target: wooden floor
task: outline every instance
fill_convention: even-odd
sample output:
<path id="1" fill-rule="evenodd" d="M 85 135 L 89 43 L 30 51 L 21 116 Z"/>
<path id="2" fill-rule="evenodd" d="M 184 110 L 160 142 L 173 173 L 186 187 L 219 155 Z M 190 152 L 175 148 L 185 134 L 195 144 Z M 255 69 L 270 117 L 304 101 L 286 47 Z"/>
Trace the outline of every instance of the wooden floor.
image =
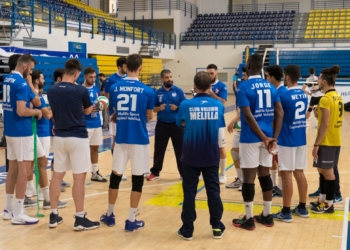
<path id="1" fill-rule="evenodd" d="M 219 240 L 213 239 L 206 202 L 206 194 L 200 181 L 197 198 L 197 219 L 195 223 L 195 229 L 192 241 L 185 241 L 177 236 L 177 231 L 181 225 L 180 215 L 181 211 L 182 193 L 181 184 L 175 163 L 175 158 L 171 143 L 169 142 L 161 178 L 151 182 L 146 181 L 139 209 L 140 214 L 137 218 L 145 221 L 145 228 L 132 233 L 124 233 L 124 223 L 128 215 L 131 180 L 130 168 L 126 172 L 128 180 L 121 183 L 120 192 L 115 211 L 116 217 L 116 227 L 108 227 L 102 224 L 99 229 L 83 232 L 74 232 L 73 227 L 75 210 L 70 187 L 66 192 L 61 194 L 61 200 L 68 201 L 68 206 L 58 211 L 65 221 L 55 229 L 49 229 L 48 224 L 50 210 L 40 211 L 45 215 L 36 226 L 14 226 L 8 221 L 0 220 L 0 249 L 124 249 L 263 249 L 324 249 L 331 250 L 341 249 L 342 237 L 348 237 L 343 234 L 344 204 L 336 205 L 337 212 L 332 215 L 312 215 L 307 219 L 294 216 L 292 223 L 275 222 L 275 227 L 269 228 L 260 225 L 253 231 L 247 231 L 233 227 L 231 221 L 244 213 L 241 193 L 235 189 L 227 189 L 222 185 L 221 194 L 225 209 L 222 220 L 226 227 L 224 237 Z M 108 183 L 91 183 L 89 173 L 87 176 L 85 205 L 88 218 L 98 220 L 107 209 L 107 195 Z M 350 154 L 349 145 L 350 127 L 349 123 L 350 114 L 346 112 L 344 121 L 343 136 L 343 144 L 341 152 L 339 168 L 343 198 L 350 197 Z M 306 171 L 309 188 L 308 192 L 314 192 L 318 186 L 318 175 L 316 169 L 312 168 L 311 152 L 316 132 L 316 121 L 313 117 L 307 130 L 308 136 L 308 159 L 309 167 Z M 109 150 L 99 154 L 99 165 L 100 173 L 106 176 L 111 172 L 111 154 Z M 260 213 L 262 209 L 262 197 L 259 185 L 256 185 L 255 208 L 255 213 Z M 233 181 L 236 175 L 232 163 L 231 157 L 228 152 L 228 182 Z M 0 188 L 0 208 L 5 207 L 5 189 L 3 184 Z M 282 202 L 282 198 L 273 198 L 273 212 L 277 212 Z M 233 136 L 227 133 L 227 150 L 229 153 Z M 298 204 L 298 195 L 295 187 L 292 205 Z M 233 118 L 236 112 L 230 112 L 225 115 L 226 122 Z M 36 215 L 36 208 L 30 208 L 25 211 L 32 216 Z M 64 180 L 72 183 L 72 177 L 69 172 Z M 0 151 L 0 161 L 4 162 L 4 151 Z M 233 104 L 235 100 L 230 95 L 228 105 Z M 154 138 L 151 138 L 151 155 L 153 155 L 153 148 Z"/>

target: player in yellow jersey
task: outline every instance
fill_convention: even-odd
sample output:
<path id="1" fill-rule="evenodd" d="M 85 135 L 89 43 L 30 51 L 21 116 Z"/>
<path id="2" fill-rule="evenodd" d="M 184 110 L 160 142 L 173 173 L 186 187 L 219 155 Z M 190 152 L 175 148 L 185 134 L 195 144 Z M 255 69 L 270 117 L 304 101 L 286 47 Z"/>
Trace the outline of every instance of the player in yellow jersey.
<path id="1" fill-rule="evenodd" d="M 322 70 L 318 82 L 320 88 L 325 94 L 320 100 L 318 107 L 318 131 L 312 153 L 314 160 L 313 166 L 317 168 L 320 175 L 319 179 L 320 195 L 318 202 L 312 204 L 311 211 L 314 213 L 334 213 L 334 208 L 333 204 L 335 188 L 335 177 L 333 167 L 338 165 L 341 143 L 341 133 L 344 110 L 344 104 L 341 96 L 335 89 L 335 85 L 336 77 L 340 70 L 339 66 L 335 65 L 333 67 Z"/>

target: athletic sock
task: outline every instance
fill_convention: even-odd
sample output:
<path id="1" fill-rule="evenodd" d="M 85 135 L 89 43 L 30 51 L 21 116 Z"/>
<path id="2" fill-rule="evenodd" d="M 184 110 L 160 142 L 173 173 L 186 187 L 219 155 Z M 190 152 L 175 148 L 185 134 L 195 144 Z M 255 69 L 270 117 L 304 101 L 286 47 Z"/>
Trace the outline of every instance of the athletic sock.
<path id="1" fill-rule="evenodd" d="M 76 217 L 81 217 L 82 219 L 85 215 L 85 212 L 83 211 L 81 212 L 76 212 L 76 216 L 75 214 Z"/>
<path id="2" fill-rule="evenodd" d="M 282 179 L 279 175 L 278 180 L 278 185 L 277 185 L 280 190 L 282 190 Z"/>
<path id="3" fill-rule="evenodd" d="M 44 199 L 45 201 L 50 202 L 49 187 L 50 186 L 45 186 L 47 187 L 41 188 L 42 195 L 43 193 Z"/>
<path id="4" fill-rule="evenodd" d="M 110 216 L 114 211 L 115 204 L 108 204 L 108 209 L 107 216 Z"/>
<path id="5" fill-rule="evenodd" d="M 13 205 L 14 199 L 14 194 L 6 194 L 7 200 L 6 205 L 6 209 L 11 212 L 13 212 L 14 208 L 14 203 Z"/>
<path id="6" fill-rule="evenodd" d="M 32 179 L 31 181 L 27 181 L 27 189 L 34 190 L 35 191 L 34 181 Z"/>
<path id="7" fill-rule="evenodd" d="M 93 174 L 97 174 L 96 173 L 98 170 L 98 164 L 96 163 L 92 163 L 92 170 Z"/>
<path id="8" fill-rule="evenodd" d="M 306 209 L 306 203 L 303 203 L 299 202 L 298 208 L 301 209 Z"/>
<path id="9" fill-rule="evenodd" d="M 283 206 L 282 211 L 283 214 L 290 214 L 291 212 L 290 211 L 290 207 L 287 207 Z"/>
<path id="10" fill-rule="evenodd" d="M 134 222 L 136 218 L 136 214 L 138 209 L 136 208 L 130 208 L 129 211 L 129 215 L 128 219 L 130 222 Z"/>
<path id="11" fill-rule="evenodd" d="M 321 203 L 325 202 L 326 196 L 326 194 L 321 194 L 320 192 L 319 201 Z"/>
<path id="12" fill-rule="evenodd" d="M 271 170 L 271 178 L 273 183 L 273 187 L 277 186 L 276 180 L 277 174 L 278 171 L 276 170 Z"/>
<path id="13" fill-rule="evenodd" d="M 58 209 L 56 207 L 55 209 L 51 209 L 51 212 L 54 214 L 58 214 Z"/>
<path id="14" fill-rule="evenodd" d="M 16 197 L 15 201 L 13 213 L 14 216 L 18 216 L 22 214 L 24 212 L 23 208 L 24 204 L 24 199 L 17 199 Z"/>
<path id="15" fill-rule="evenodd" d="M 236 170 L 237 177 L 242 181 L 243 181 L 243 176 L 242 169 L 238 168 L 234 169 Z"/>
<path id="16" fill-rule="evenodd" d="M 226 166 L 227 158 L 223 158 L 225 159 L 220 159 L 220 164 L 219 162 L 220 168 L 220 173 L 223 177 L 226 173 Z"/>
<path id="17" fill-rule="evenodd" d="M 264 208 L 263 211 L 263 216 L 267 216 L 271 214 L 271 211 L 272 201 L 263 201 Z"/>
<path id="18" fill-rule="evenodd" d="M 244 202 L 245 211 L 246 217 L 246 219 L 252 218 L 253 216 L 253 202 Z"/>
<path id="19" fill-rule="evenodd" d="M 325 183 L 326 191 L 326 200 L 325 198 L 326 203 L 330 206 L 333 204 L 335 189 L 335 180 L 327 180 L 325 181 L 326 185 Z"/>

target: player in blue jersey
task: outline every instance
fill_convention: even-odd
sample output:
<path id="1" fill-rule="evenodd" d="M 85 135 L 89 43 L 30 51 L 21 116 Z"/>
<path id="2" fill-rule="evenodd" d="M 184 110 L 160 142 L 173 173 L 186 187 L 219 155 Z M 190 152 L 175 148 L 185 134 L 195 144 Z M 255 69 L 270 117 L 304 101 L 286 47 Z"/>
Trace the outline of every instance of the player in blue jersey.
<path id="1" fill-rule="evenodd" d="M 108 181 L 99 173 L 98 166 L 98 149 L 100 145 L 102 145 L 103 141 L 101 119 L 100 114 L 98 109 L 94 106 L 91 114 L 85 115 L 86 125 L 89 137 L 90 145 L 90 155 L 92 167 L 92 172 L 91 181 L 106 182 Z M 87 67 L 84 71 L 84 78 L 85 80 L 83 86 L 87 87 L 89 97 L 92 103 L 95 103 L 97 99 L 100 95 L 100 90 L 94 85 L 96 80 L 96 74 L 95 70 L 91 67 Z"/>
<path id="2" fill-rule="evenodd" d="M 101 221 L 108 226 L 115 226 L 115 217 L 113 213 L 118 194 L 120 183 L 128 161 L 130 160 L 132 179 L 132 191 L 130 197 L 130 205 L 129 216 L 125 223 L 125 231 L 131 232 L 139 228 L 144 227 L 144 222 L 136 220 L 136 214 L 141 196 L 144 179 L 144 174 L 149 172 L 149 161 L 150 157 L 149 138 L 146 123 L 153 117 L 154 99 L 154 90 L 138 80 L 139 74 L 142 68 L 142 58 L 136 54 L 131 54 L 127 59 L 128 77 L 113 86 L 110 92 L 110 108 L 116 111 L 115 118 L 116 116 L 117 129 L 115 145 L 115 151 L 113 155 L 112 166 L 112 172 L 110 177 L 108 208 L 107 213 L 101 216 Z"/>
<path id="3" fill-rule="evenodd" d="M 281 103 L 284 113 L 282 128 L 278 140 L 278 160 L 279 170 L 282 176 L 283 190 L 283 207 L 281 211 L 273 215 L 273 218 L 284 222 L 292 222 L 292 214 L 307 218 L 309 214 L 306 208 L 307 188 L 308 187 L 304 172 L 307 167 L 307 154 L 306 131 L 306 110 L 308 102 L 308 97 L 298 85 L 298 80 L 300 76 L 300 68 L 296 65 L 289 65 L 284 68 L 284 83 L 288 86 L 288 90 L 280 94 Z M 293 187 L 292 178 L 293 174 L 297 183 L 299 194 L 299 205 L 295 208 L 291 210 L 291 203 L 293 192 Z"/>
<path id="4" fill-rule="evenodd" d="M 254 220 L 266 226 L 272 226 L 274 225 L 271 213 L 272 197 L 272 181 L 270 175 L 270 168 L 272 164 L 272 157 L 271 153 L 275 150 L 277 146 L 276 142 L 279 135 L 282 124 L 283 112 L 279 97 L 274 86 L 260 76 L 260 74 L 263 64 L 262 56 L 255 54 L 249 57 L 246 68 L 249 76 L 248 80 L 240 84 L 238 88 L 238 103 L 241 110 L 241 127 L 241 133 L 239 149 L 241 159 L 240 160 L 244 180 L 242 188 L 242 193 L 245 209 L 245 216 L 240 219 L 233 219 L 234 226 L 249 230 L 255 230 L 255 225 Z M 258 216 L 253 216 L 253 202 L 255 194 L 255 188 L 254 183 L 256 178 L 257 173 L 263 194 L 264 211 Z"/>
<path id="5" fill-rule="evenodd" d="M 182 164 L 182 170 L 184 198 L 183 202 L 181 218 L 183 223 L 182 227 L 178 230 L 178 235 L 186 240 L 191 240 L 193 234 L 194 228 L 193 224 L 196 218 L 195 201 L 200 174 L 202 173 L 208 198 L 208 203 L 210 215 L 210 223 L 212 227 L 214 238 L 221 238 L 224 232 L 225 227 L 221 220 L 223 212 L 223 205 L 220 196 L 220 186 L 218 172 L 219 168 L 220 156 L 219 144 L 224 147 L 226 143 L 225 138 L 220 131 L 224 123 L 224 106 L 221 102 L 210 97 L 209 93 L 211 86 L 210 76 L 205 72 L 198 72 L 194 79 L 194 87 L 197 94 L 193 99 L 183 101 L 180 106 L 176 121 L 177 125 L 184 128 L 184 138 L 183 149 L 181 158 Z"/>
<path id="6" fill-rule="evenodd" d="M 234 166 L 237 174 L 237 176 L 234 181 L 226 185 L 225 184 L 226 188 L 238 188 L 238 191 L 242 191 L 243 175 L 242 170 L 240 167 L 239 143 L 240 139 L 241 131 L 240 110 L 238 106 L 237 105 L 238 97 L 236 94 L 236 110 L 237 114 L 228 125 L 227 129 L 230 134 L 234 132 L 235 130 L 235 132 L 230 153 L 232 158 L 234 162 Z M 236 89 L 240 83 L 245 81 L 248 80 L 248 75 L 244 66 L 242 69 L 242 77 L 240 81 L 236 83 Z"/>
<path id="7" fill-rule="evenodd" d="M 111 87 L 119 81 L 127 77 L 126 57 L 121 57 L 116 60 L 117 67 L 117 72 L 113 74 L 106 80 L 105 87 L 105 95 L 108 99 L 110 96 L 110 91 Z M 109 131 L 111 136 L 113 136 L 113 142 L 115 141 L 116 131 L 116 123 L 112 121 L 110 121 L 109 126 Z M 114 113 L 114 109 L 110 106 L 109 111 L 110 117 Z M 112 144 L 112 153 L 113 155 L 114 144 Z"/>
<path id="8" fill-rule="evenodd" d="M 183 139 L 183 129 L 178 127 L 176 124 L 176 116 L 181 102 L 185 100 L 186 97 L 182 89 L 173 84 L 172 75 L 170 70 L 164 69 L 161 73 L 161 79 L 164 85 L 155 92 L 155 105 L 154 112 L 157 113 L 157 123 L 155 129 L 155 136 L 153 166 L 150 171 L 151 173 L 147 178 L 148 181 L 152 181 L 158 178 L 163 166 L 164 157 L 169 139 L 171 139 L 175 154 L 178 171 L 181 177 L 181 158 Z"/>
<path id="9" fill-rule="evenodd" d="M 93 107 L 88 95 L 88 91 L 85 87 L 74 84 L 82 71 L 82 64 L 76 59 L 69 59 L 65 64 L 65 73 L 61 82 L 52 86 L 47 93 L 49 102 L 52 110 L 55 129 L 54 143 L 55 165 L 54 174 L 50 186 L 50 194 L 51 212 L 49 222 L 49 227 L 53 228 L 64 221 L 59 215 L 57 211 L 61 184 L 67 170 L 72 170 L 74 183 L 72 192 L 76 210 L 75 217 L 74 230 L 78 231 L 83 230 L 90 230 L 99 227 L 100 223 L 91 221 L 86 218 L 86 214 L 84 210 L 85 184 L 86 174 L 89 170 L 90 161 L 89 152 L 89 142 L 84 115 L 91 114 Z"/>
<path id="10" fill-rule="evenodd" d="M 224 104 L 226 103 L 228 94 L 227 87 L 224 83 L 218 80 L 218 69 L 216 65 L 214 64 L 209 64 L 207 67 L 207 71 L 209 74 L 211 78 L 211 89 L 209 90 L 209 94 L 211 97 L 220 101 Z M 227 158 L 226 151 L 225 147 L 221 147 L 219 144 L 220 150 L 220 183 L 225 184 L 227 179 L 226 178 L 226 166 Z M 225 135 L 225 131 L 222 127 L 219 132 Z"/>
<path id="11" fill-rule="evenodd" d="M 40 105 L 40 100 L 38 95 L 34 93 L 34 89 L 31 83 L 27 83 L 25 79 L 32 71 L 36 61 L 28 54 L 20 56 L 17 61 L 16 68 L 9 75 L 4 78 L 3 93 L 4 130 L 7 143 L 7 158 L 9 161 L 9 170 L 6 182 L 6 187 L 7 203 L 3 218 L 9 220 L 11 219 L 12 224 L 19 225 L 28 225 L 38 223 L 39 219 L 28 216 L 23 210 L 24 205 L 27 179 L 32 170 L 33 152 L 34 140 L 31 122 L 33 117 L 41 118 L 42 112 L 36 109 L 31 109 L 30 102 L 36 99 L 34 102 L 35 105 Z M 16 190 L 15 201 L 14 199 L 14 191 Z"/>
<path id="12" fill-rule="evenodd" d="M 285 92 L 287 91 L 287 87 L 283 85 L 282 79 L 283 81 L 283 69 L 278 65 L 274 65 L 266 67 L 265 72 L 265 76 L 266 80 L 273 84 L 277 90 L 277 94 L 280 95 Z M 277 154 L 273 156 L 273 161 L 271 171 L 271 176 L 273 184 L 273 188 L 272 195 L 274 197 L 282 197 L 282 179 L 280 173 L 279 171 L 278 173 L 278 158 Z M 277 174 L 278 176 L 278 183 L 277 180 Z"/>
<path id="13" fill-rule="evenodd" d="M 48 162 L 46 157 L 49 157 L 50 147 L 50 133 L 49 131 L 50 127 L 49 120 L 52 116 L 52 112 L 46 105 L 45 99 L 42 94 L 42 91 L 44 87 L 44 77 L 41 71 L 37 70 L 33 70 L 31 76 L 33 85 L 36 91 L 38 91 L 41 103 L 41 107 L 34 107 L 42 111 L 42 118 L 37 121 L 37 150 L 39 177 L 39 185 L 40 187 L 38 200 L 43 200 L 43 209 L 50 209 L 49 183 L 46 169 Z M 68 202 L 58 201 L 58 208 L 65 208 Z M 44 197 L 40 198 L 40 193 Z M 30 175 L 32 179 L 33 179 L 33 175 Z"/>

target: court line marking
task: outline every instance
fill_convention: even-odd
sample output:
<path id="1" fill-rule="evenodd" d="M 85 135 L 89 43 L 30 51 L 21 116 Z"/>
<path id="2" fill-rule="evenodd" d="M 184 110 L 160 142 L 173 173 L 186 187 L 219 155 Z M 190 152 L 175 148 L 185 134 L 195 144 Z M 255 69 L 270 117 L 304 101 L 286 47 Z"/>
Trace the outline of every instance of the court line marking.
<path id="1" fill-rule="evenodd" d="M 346 201 L 344 211 L 343 229 L 342 238 L 342 248 L 340 249 L 344 250 L 348 249 L 347 247 L 349 235 L 348 229 L 349 221 L 349 202 L 350 198 L 346 198 Z"/>

